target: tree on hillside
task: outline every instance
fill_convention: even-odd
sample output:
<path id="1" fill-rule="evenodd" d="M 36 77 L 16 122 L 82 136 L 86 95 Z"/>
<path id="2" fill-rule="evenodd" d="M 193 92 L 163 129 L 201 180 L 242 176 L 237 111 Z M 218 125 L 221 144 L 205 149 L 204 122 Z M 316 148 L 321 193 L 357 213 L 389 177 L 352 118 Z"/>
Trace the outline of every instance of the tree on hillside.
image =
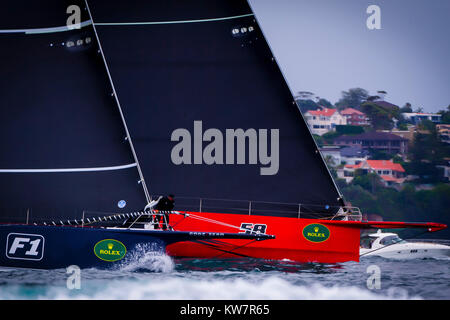
<path id="1" fill-rule="evenodd" d="M 367 101 L 376 101 L 380 99 L 380 96 L 376 95 L 374 96 L 369 96 L 367 99 Z"/>
<path id="2" fill-rule="evenodd" d="M 398 120 L 397 123 L 397 128 L 400 130 L 404 130 L 405 132 L 408 128 L 407 126 L 410 122 L 404 117 L 402 113 L 399 113 L 397 117 L 395 118 Z M 404 110 L 404 107 L 403 107 L 401 108 L 400 108 L 400 112 L 402 112 L 401 110 Z"/>
<path id="3" fill-rule="evenodd" d="M 379 130 L 382 129 L 386 130 L 390 130 L 394 127 L 394 123 L 393 118 L 399 118 L 399 108 L 383 108 L 382 106 L 378 105 L 374 102 L 367 101 L 361 104 L 361 111 L 365 113 L 369 118 L 372 125 L 375 130 Z"/>
<path id="4" fill-rule="evenodd" d="M 319 147 L 322 147 L 325 143 L 325 142 L 321 136 L 314 134 L 313 133 L 313 137 Z"/>
<path id="5" fill-rule="evenodd" d="M 295 96 L 295 100 L 313 100 L 315 96 L 316 95 L 312 92 L 308 91 L 299 91 Z"/>
<path id="6" fill-rule="evenodd" d="M 352 88 L 347 91 L 342 91 L 342 96 L 340 100 L 335 104 L 338 109 L 341 110 L 349 107 L 359 109 L 359 106 L 365 101 L 366 101 L 369 96 L 369 94 L 367 90 L 360 88 Z"/>
<path id="7" fill-rule="evenodd" d="M 442 115 L 441 119 L 441 123 L 444 124 L 450 124 L 450 104 L 447 108 L 447 110 L 441 110 L 437 113 Z"/>
<path id="8" fill-rule="evenodd" d="M 413 145 L 410 149 L 410 158 L 414 161 L 425 161 L 432 162 L 438 164 L 442 162 L 445 158 L 449 157 L 450 153 L 450 146 L 446 143 L 440 141 L 436 127 L 434 123 L 428 120 L 422 120 L 419 126 L 420 129 L 428 132 L 428 134 L 419 132 L 415 134 L 414 138 Z"/>
<path id="9" fill-rule="evenodd" d="M 324 107 L 332 109 L 335 108 L 333 104 L 329 101 L 327 99 L 321 98 L 320 98 L 318 102 L 319 105 Z"/>
<path id="10" fill-rule="evenodd" d="M 359 168 L 355 173 L 355 176 L 351 183 L 353 185 L 358 185 L 365 189 L 373 194 L 374 194 L 376 190 L 383 187 L 380 177 L 375 173 L 373 173 L 363 174 Z"/>
<path id="11" fill-rule="evenodd" d="M 346 200 L 351 202 L 355 206 L 360 207 L 363 213 L 373 213 L 381 215 L 385 220 L 410 221 L 424 222 L 431 221 L 450 224 L 450 216 L 447 211 L 450 206 L 450 184 L 438 184 L 431 190 L 426 190 L 416 191 L 414 186 L 406 183 L 401 191 L 390 188 L 378 188 L 375 193 L 370 192 L 359 184 L 356 185 L 352 183 L 348 185 L 341 184 L 340 189 Z M 440 238 L 445 237 L 450 237 L 450 228 L 436 233 L 428 233 L 434 235 Z M 416 236 L 418 231 L 415 229 L 412 229 L 410 236 Z"/>
<path id="12" fill-rule="evenodd" d="M 431 183 L 440 181 L 440 173 L 436 166 L 442 163 L 446 157 L 448 157 L 450 153 L 450 146 L 447 144 L 440 141 L 437 132 L 435 124 L 428 120 L 423 120 L 420 125 L 420 129 L 427 132 L 419 132 L 415 133 L 413 143 L 409 150 L 408 158 L 412 161 L 407 166 L 407 170 L 409 174 L 418 175 L 421 182 Z"/>
<path id="13" fill-rule="evenodd" d="M 296 100 L 297 104 L 303 114 L 310 110 L 315 110 L 320 109 L 320 107 L 317 103 L 312 100 Z"/>
<path id="14" fill-rule="evenodd" d="M 340 136 L 342 135 L 342 133 L 335 131 L 329 131 L 321 136 L 322 139 L 325 144 L 329 144 L 330 145 L 334 144 L 334 140 Z"/>
<path id="15" fill-rule="evenodd" d="M 400 112 L 403 113 L 411 113 L 413 112 L 412 107 L 412 106 L 408 101 L 404 106 L 400 108 Z"/>
<path id="16" fill-rule="evenodd" d="M 397 123 L 397 126 L 398 130 L 405 131 L 409 130 L 408 129 L 408 127 L 406 123 L 399 123 L 401 122 Z"/>
<path id="17" fill-rule="evenodd" d="M 373 160 L 384 160 L 393 158 L 396 154 L 390 153 L 384 150 L 372 149 L 371 147 L 370 152 L 370 159 Z"/>

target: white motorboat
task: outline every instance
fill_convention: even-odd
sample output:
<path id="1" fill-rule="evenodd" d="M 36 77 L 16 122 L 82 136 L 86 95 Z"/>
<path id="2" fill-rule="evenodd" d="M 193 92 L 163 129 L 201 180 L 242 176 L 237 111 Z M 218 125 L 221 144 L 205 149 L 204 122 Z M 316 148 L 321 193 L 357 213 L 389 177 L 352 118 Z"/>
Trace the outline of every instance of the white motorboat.
<path id="1" fill-rule="evenodd" d="M 360 257 L 375 256 L 380 256 L 385 258 L 398 259 L 416 259 L 433 258 L 450 257 L 450 246 L 435 243 L 425 242 L 409 242 L 402 239 L 395 233 L 382 233 L 380 229 L 378 232 L 361 237 Z"/>

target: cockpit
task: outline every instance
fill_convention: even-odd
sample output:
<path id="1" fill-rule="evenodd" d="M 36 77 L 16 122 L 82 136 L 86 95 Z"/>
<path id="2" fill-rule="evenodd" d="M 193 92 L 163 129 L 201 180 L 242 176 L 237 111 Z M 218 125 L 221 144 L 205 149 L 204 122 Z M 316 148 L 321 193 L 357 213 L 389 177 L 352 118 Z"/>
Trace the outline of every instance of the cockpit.
<path id="1" fill-rule="evenodd" d="M 405 241 L 396 235 L 388 235 L 380 238 L 379 236 L 370 235 L 366 235 L 361 237 L 360 246 L 362 248 L 369 249 L 373 248 L 373 243 L 378 242 L 376 246 L 380 245 L 382 246 L 386 246 L 398 243 L 405 242 Z"/>
<path id="2" fill-rule="evenodd" d="M 384 246 L 393 244 L 402 242 L 405 240 L 403 240 L 399 237 L 396 235 L 390 235 L 392 236 L 387 236 L 381 239 L 380 242 L 381 245 L 385 245 Z"/>
<path id="3" fill-rule="evenodd" d="M 360 243 L 360 247 L 363 248 L 370 249 L 372 247 L 372 243 L 377 239 L 369 236 L 363 236 L 365 237 L 361 237 Z"/>

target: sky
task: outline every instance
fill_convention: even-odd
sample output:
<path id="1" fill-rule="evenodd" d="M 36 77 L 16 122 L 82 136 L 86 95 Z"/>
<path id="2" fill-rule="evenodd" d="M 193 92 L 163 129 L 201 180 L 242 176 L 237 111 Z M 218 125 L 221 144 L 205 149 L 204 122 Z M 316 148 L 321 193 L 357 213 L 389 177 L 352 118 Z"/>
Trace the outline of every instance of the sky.
<path id="1" fill-rule="evenodd" d="M 309 91 L 334 103 L 339 100 L 342 91 L 357 87 L 367 89 L 372 96 L 379 90 L 387 91 L 385 100 L 400 106 L 411 103 L 414 109 L 421 107 L 427 112 L 435 112 L 450 106 L 450 0 L 248 0 L 293 94 L 299 91 Z M 378 5 L 381 12 L 381 30 L 368 30 L 366 23 L 370 15 L 366 11 L 370 5 Z"/>

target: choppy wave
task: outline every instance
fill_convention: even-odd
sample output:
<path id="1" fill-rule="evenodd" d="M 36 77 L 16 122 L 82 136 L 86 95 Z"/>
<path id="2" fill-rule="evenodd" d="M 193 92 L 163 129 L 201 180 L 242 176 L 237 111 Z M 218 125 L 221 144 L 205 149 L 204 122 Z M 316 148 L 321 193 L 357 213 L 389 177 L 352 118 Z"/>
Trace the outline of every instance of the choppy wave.
<path id="1" fill-rule="evenodd" d="M 359 263 L 351 262 L 333 265 L 313 264 L 302 264 L 290 261 L 270 261 L 258 259 L 190 259 L 182 259 L 174 260 L 154 248 L 146 246 L 138 246 L 118 267 L 108 270 L 86 269 L 81 270 L 81 288 L 71 290 L 67 288 L 68 274 L 65 269 L 51 270 L 6 270 L 0 274 L 0 299 L 104 299 L 108 300 L 123 299 L 146 299 L 231 300 L 246 300 L 250 299 L 271 300 L 309 299 L 313 300 L 404 299 L 446 299 L 450 298 L 449 276 L 449 261 L 431 260 L 394 261 L 376 257 L 365 259 Z M 373 274 L 367 271 L 374 265 L 378 266 L 381 273 L 381 289 L 368 290 L 367 285 L 368 277 Z"/>
<path id="2" fill-rule="evenodd" d="M 162 299 L 175 300 L 179 299 L 208 300 L 222 299 L 227 300 L 246 300 L 250 299 L 273 300 L 280 299 L 285 300 L 296 299 L 319 300 L 327 300 L 342 299 L 346 300 L 377 299 L 421 299 L 416 296 L 409 296 L 407 292 L 401 289 L 389 290 L 383 294 L 354 286 L 337 286 L 327 287 L 317 283 L 310 285 L 295 285 L 278 277 L 271 277 L 257 282 L 246 279 L 226 280 L 214 280 L 210 281 L 179 278 L 141 281 L 137 280 L 131 281 L 113 281 L 105 285 L 101 283 L 90 283 L 87 287 L 80 290 L 69 290 L 65 288 L 52 288 L 29 297 L 35 299 L 97 299 L 116 300 L 135 299 L 139 300 L 146 299 Z M 17 287 L 4 292 L 0 293 L 0 299 L 9 299 L 26 298 L 26 292 Z"/>

